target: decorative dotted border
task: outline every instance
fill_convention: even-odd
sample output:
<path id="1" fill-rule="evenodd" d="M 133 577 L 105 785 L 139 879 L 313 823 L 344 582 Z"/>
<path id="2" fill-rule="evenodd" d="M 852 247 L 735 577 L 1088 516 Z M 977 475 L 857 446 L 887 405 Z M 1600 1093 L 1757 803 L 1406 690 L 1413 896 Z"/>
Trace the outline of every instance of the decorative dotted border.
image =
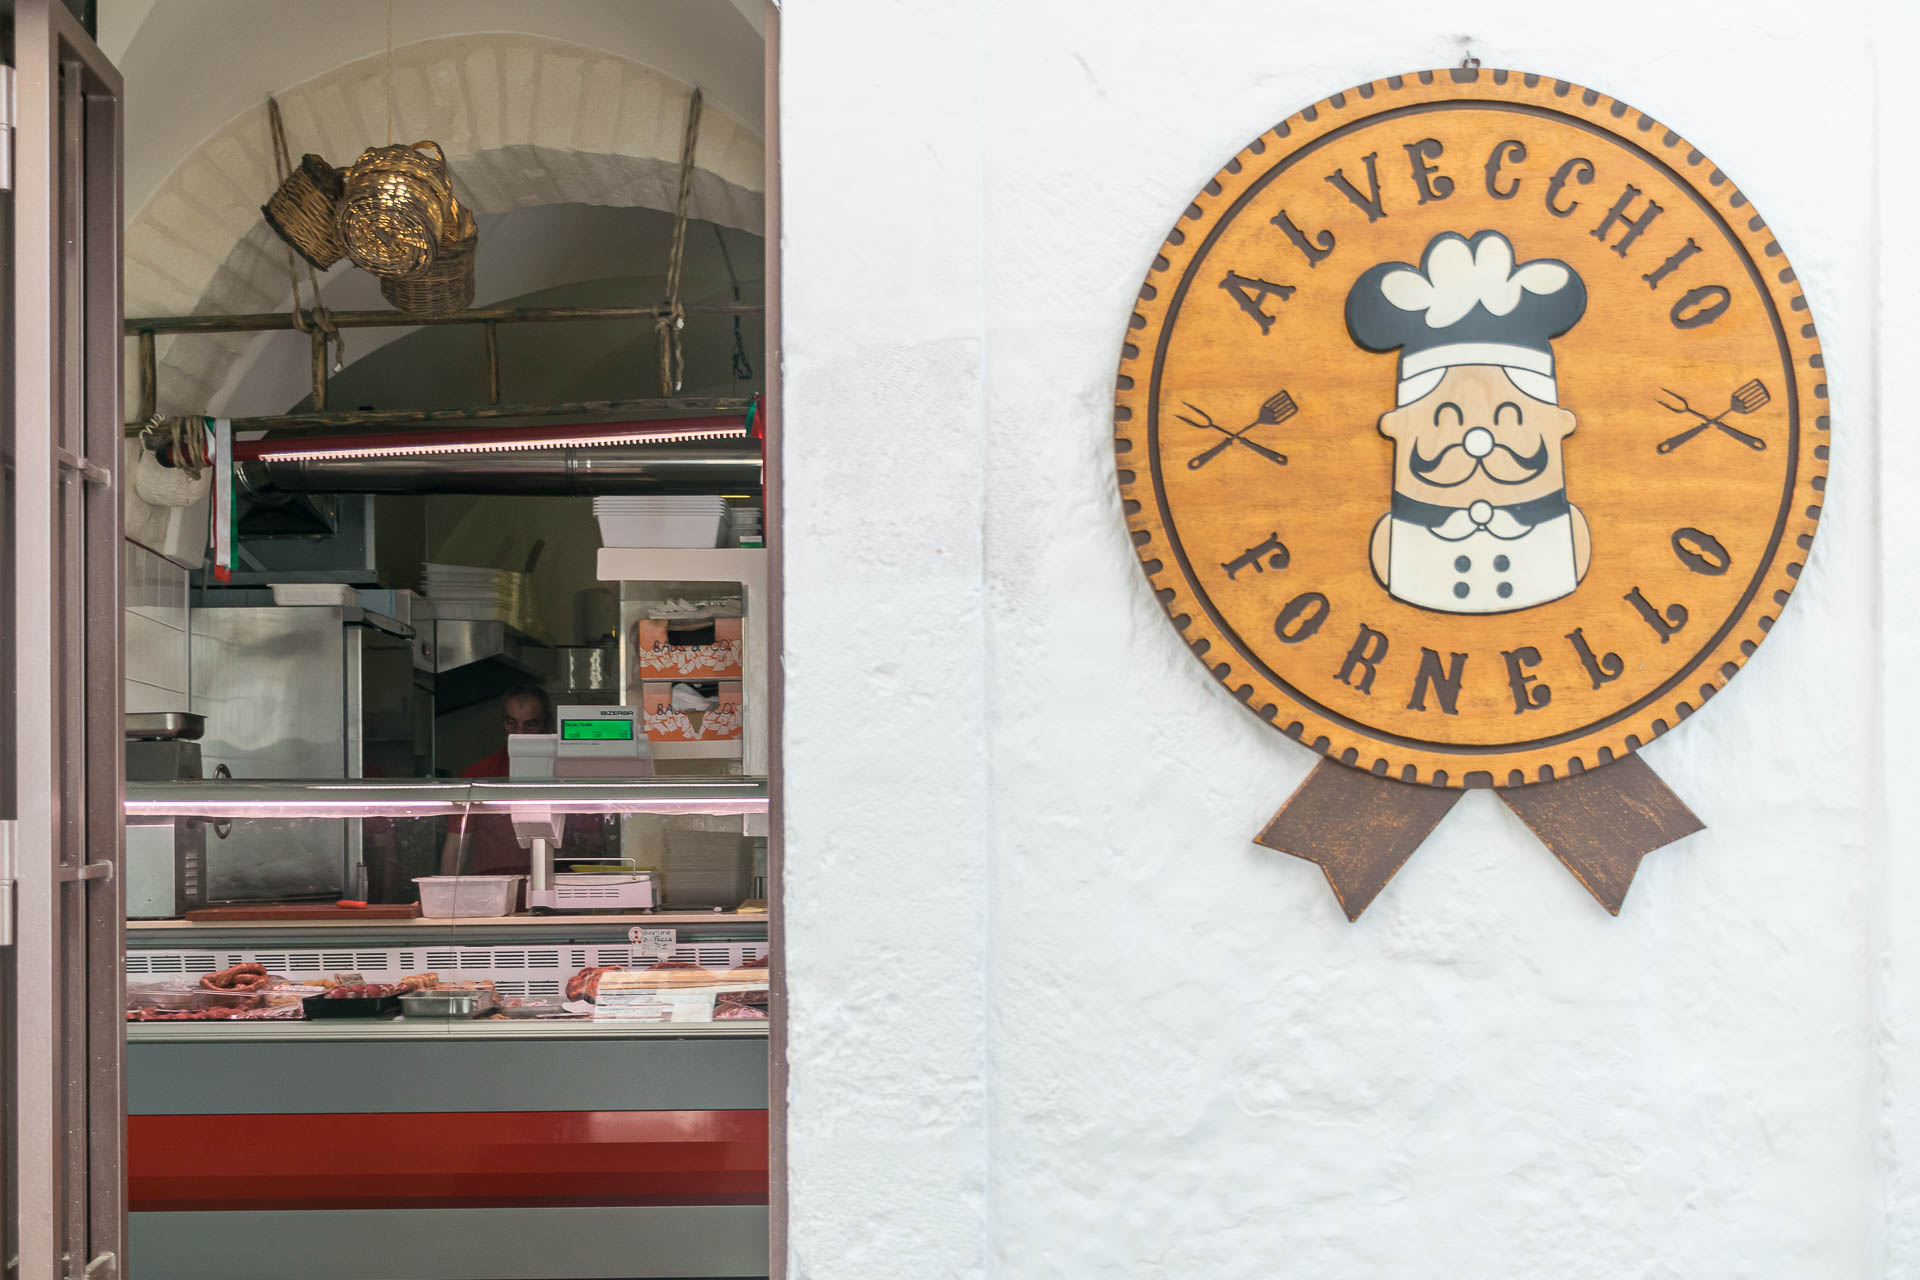
<path id="1" fill-rule="evenodd" d="M 1585 772 L 1633 751 L 1690 716 L 1736 674 L 1771 630 L 1803 570 L 1822 510 L 1831 440 L 1825 364 L 1806 298 L 1781 248 L 1749 201 L 1703 153 L 1645 112 L 1569 81 L 1501 69 L 1451 68 L 1390 77 L 1337 93 L 1289 117 L 1253 141 L 1208 182 L 1171 228 L 1139 291 L 1140 308 L 1132 313 L 1116 381 L 1115 448 L 1123 507 L 1134 546 L 1155 597 L 1211 674 L 1255 714 L 1282 732 L 1341 763 L 1412 783 L 1452 787 L 1518 786 Z M 1692 674 L 1711 673 L 1697 685 L 1697 701 L 1682 697 L 1564 745 L 1503 753 L 1461 753 L 1439 743 L 1411 752 L 1360 734 L 1294 704 L 1300 718 L 1284 717 L 1276 702 L 1256 703 L 1257 685 L 1271 697 L 1280 694 L 1261 676 L 1236 679 L 1233 663 L 1207 657 L 1222 636 L 1196 606 L 1191 586 L 1177 570 L 1169 571 L 1155 548 L 1160 529 L 1152 485 L 1136 474 L 1131 423 L 1144 420 L 1151 357 L 1142 355 L 1145 332 L 1164 323 L 1163 286 L 1191 227 L 1231 202 L 1255 175 L 1243 176 L 1256 159 L 1300 133 L 1302 143 L 1379 110 L 1421 102 L 1475 100 L 1541 102 L 1656 152 L 1664 148 L 1668 162 L 1720 211 L 1763 272 L 1769 259 L 1781 259 L 1776 281 L 1766 287 L 1781 315 L 1800 397 L 1802 442 L 1795 491 L 1778 549 L 1744 611 L 1724 639 L 1695 665 Z M 1501 91 L 1462 95 L 1453 87 L 1483 82 Z"/>

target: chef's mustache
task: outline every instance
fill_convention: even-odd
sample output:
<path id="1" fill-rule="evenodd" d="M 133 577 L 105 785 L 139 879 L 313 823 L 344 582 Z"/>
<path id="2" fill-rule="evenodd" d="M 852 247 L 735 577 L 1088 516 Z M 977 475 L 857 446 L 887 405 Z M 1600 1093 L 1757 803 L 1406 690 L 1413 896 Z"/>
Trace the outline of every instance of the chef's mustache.
<path id="1" fill-rule="evenodd" d="M 1552 453 L 1543 438 L 1534 454 L 1523 456 L 1507 445 L 1496 443 L 1484 458 L 1475 458 L 1467 453 L 1462 442 L 1447 446 L 1430 459 L 1422 457 L 1416 443 L 1410 451 L 1408 465 L 1414 476 L 1429 485 L 1442 488 L 1455 487 L 1468 481 L 1478 472 L 1483 472 L 1495 483 L 1509 486 L 1523 484 L 1536 478 L 1547 468 Z"/>

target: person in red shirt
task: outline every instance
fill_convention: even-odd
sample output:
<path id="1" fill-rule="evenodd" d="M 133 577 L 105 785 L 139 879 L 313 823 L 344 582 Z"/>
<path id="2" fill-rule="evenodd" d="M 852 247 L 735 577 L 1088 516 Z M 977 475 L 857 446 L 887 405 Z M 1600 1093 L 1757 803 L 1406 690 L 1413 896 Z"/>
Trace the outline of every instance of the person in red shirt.
<path id="1" fill-rule="evenodd" d="M 520 845 L 509 818 L 495 815 L 462 816 L 451 820 L 442 853 L 441 874 L 501 875 L 529 873 L 530 851 Z M 503 723 L 505 735 L 554 733 L 552 700 L 542 688 L 528 684 L 509 691 L 503 702 Z M 568 817 L 564 849 L 587 857 L 603 851 L 604 837 L 596 819 Z M 509 750 L 505 745 L 462 770 L 462 778 L 503 779 L 511 776 Z"/>

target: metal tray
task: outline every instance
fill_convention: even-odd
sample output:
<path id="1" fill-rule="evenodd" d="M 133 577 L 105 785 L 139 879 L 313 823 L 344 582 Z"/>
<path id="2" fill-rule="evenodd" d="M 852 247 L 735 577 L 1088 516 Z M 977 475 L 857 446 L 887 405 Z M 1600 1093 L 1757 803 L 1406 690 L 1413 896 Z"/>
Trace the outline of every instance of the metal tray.
<path id="1" fill-rule="evenodd" d="M 323 994 L 303 998 L 302 1005 L 305 1018 L 311 1020 L 346 1018 L 376 1018 L 389 1016 L 400 1009 L 399 998 L 394 996 L 376 997 L 352 997 L 334 998 Z"/>
<path id="2" fill-rule="evenodd" d="M 495 1003 L 493 993 L 481 988 L 444 990 L 431 989 L 408 993 L 398 997 L 402 1016 L 408 1018 L 466 1019 L 482 1016 L 492 1011 Z"/>
<path id="3" fill-rule="evenodd" d="M 580 1019 L 588 1015 L 567 1010 L 561 996 L 535 996 L 521 998 L 514 1002 L 503 1004 L 497 1011 L 511 1019 Z"/>
<path id="4" fill-rule="evenodd" d="M 180 740 L 197 741 L 204 735 L 205 717 L 197 713 L 171 712 L 130 713 L 125 715 L 124 733 L 126 738 L 142 740 Z"/>

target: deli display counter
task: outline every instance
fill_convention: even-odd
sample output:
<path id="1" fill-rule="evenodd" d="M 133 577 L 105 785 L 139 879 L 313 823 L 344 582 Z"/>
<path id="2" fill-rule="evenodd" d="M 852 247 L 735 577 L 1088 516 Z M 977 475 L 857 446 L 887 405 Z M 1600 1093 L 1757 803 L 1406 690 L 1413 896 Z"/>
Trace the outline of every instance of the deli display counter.
<path id="1" fill-rule="evenodd" d="M 334 898 L 205 905 L 174 919 L 129 921 L 127 932 L 128 1148 L 132 1246 L 142 1280 L 170 1277 L 733 1277 L 765 1275 L 767 1263 L 768 936 L 752 866 L 768 800 L 765 780 L 739 776 L 633 780 L 487 781 L 132 782 L 127 789 L 128 824 L 252 827 L 250 847 L 273 848 L 277 833 L 359 823 L 365 853 L 439 847 L 448 835 L 532 807 L 599 832 L 573 874 L 651 880 L 656 909 L 526 911 L 517 884 L 491 900 L 433 885 L 426 908 L 490 914 L 426 917 L 419 902 L 348 904 Z"/>

